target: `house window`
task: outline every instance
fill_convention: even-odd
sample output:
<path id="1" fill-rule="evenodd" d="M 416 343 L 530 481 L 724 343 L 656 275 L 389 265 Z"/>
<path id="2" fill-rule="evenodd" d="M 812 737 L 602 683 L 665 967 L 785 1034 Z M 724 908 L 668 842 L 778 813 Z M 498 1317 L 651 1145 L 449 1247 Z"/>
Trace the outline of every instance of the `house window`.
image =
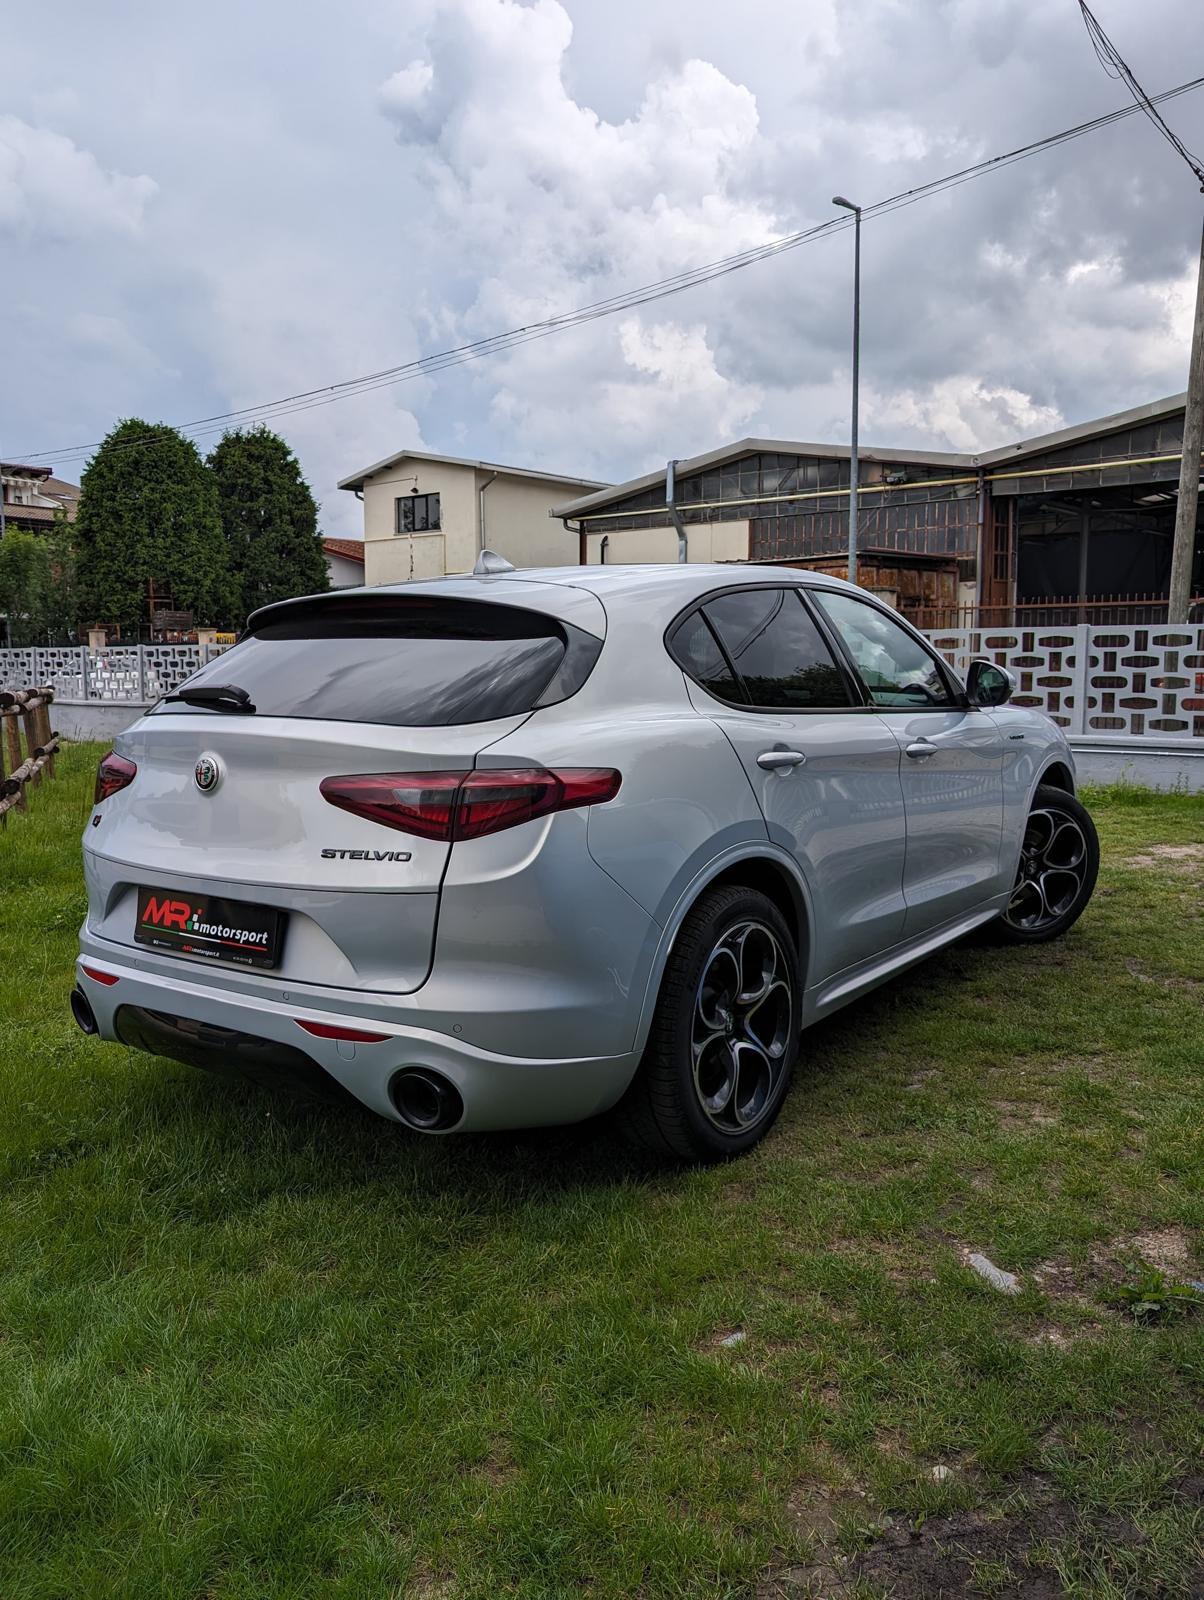
<path id="1" fill-rule="evenodd" d="M 428 494 L 411 494 L 395 499 L 396 519 L 395 532 L 400 535 L 432 531 L 440 529 L 440 497 L 438 493 Z"/>

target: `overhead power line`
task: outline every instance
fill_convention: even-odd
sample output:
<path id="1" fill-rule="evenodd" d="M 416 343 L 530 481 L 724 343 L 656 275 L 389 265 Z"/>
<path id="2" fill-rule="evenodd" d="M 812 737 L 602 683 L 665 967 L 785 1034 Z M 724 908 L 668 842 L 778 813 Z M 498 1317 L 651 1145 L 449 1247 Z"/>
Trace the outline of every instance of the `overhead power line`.
<path id="1" fill-rule="evenodd" d="M 273 401 L 213 415 L 179 425 L 178 431 L 197 439 L 235 427 L 276 420 L 320 406 L 427 376 L 675 295 L 726 276 L 852 226 L 853 219 L 840 215 L 743 251 L 607 297 L 578 308 L 368 374 L 285 396 Z M 1128 105 L 862 207 L 863 220 L 885 215 L 1081 137 L 1202 87 L 1204 75 L 1134 104 Z M 61 464 L 84 459 L 100 446 L 96 443 L 13 453 L 5 457 L 31 463 L 51 458 Z M 153 447 L 164 435 L 153 429 L 118 446 L 122 449 Z"/>
<path id="2" fill-rule="evenodd" d="M 1079 0 L 1080 10 L 1097 58 L 1110 76 L 1124 83 L 1132 95 L 1136 105 L 1177 152 L 1194 174 L 1204 192 L 1204 164 L 1187 147 L 1156 109 L 1156 101 L 1147 94 L 1121 54 L 1094 15 L 1085 0 Z"/>

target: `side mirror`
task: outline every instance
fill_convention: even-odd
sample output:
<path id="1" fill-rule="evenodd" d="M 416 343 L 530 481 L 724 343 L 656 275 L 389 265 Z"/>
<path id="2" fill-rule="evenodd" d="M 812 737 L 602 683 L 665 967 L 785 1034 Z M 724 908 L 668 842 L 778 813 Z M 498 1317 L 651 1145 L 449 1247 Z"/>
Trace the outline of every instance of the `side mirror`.
<path id="1" fill-rule="evenodd" d="M 1015 679 L 1010 671 L 989 661 L 976 659 L 970 663 L 966 683 L 967 696 L 973 706 L 988 708 L 1004 705 L 1011 697 L 1016 687 Z"/>

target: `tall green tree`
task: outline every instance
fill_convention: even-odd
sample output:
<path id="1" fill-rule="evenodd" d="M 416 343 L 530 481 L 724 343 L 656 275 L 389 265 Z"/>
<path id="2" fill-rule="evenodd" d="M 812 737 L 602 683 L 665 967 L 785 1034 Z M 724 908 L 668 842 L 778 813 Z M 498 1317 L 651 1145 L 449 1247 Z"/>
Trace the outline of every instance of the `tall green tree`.
<path id="1" fill-rule="evenodd" d="M 0 616 L 6 619 L 9 637 L 13 646 L 40 645 L 65 641 L 76 625 L 75 562 L 72 527 L 63 513 L 57 513 L 50 529 L 43 532 L 9 528 L 0 543 Z M 5 631 L 0 625 L 0 639 Z"/>
<path id="2" fill-rule="evenodd" d="M 241 610 L 243 618 L 263 604 L 329 589 L 328 571 L 317 524 L 317 506 L 296 458 L 283 439 L 263 426 L 225 434 L 207 459 L 217 485 L 221 518 L 232 567 L 241 583 Z"/>
<path id="3" fill-rule="evenodd" d="M 199 625 L 228 625 L 237 617 L 238 601 L 219 513 L 217 487 L 194 444 L 168 425 L 127 418 L 110 432 L 84 471 L 75 531 L 78 556 L 79 605 L 84 622 L 117 623 L 129 631 L 148 625 L 151 584 L 157 598 L 170 597 L 176 609 L 191 611 Z"/>
<path id="4" fill-rule="evenodd" d="M 49 549 L 45 536 L 11 526 L 0 541 L 0 613 L 6 617 L 9 640 L 14 647 L 44 643 L 43 612 L 52 581 Z"/>

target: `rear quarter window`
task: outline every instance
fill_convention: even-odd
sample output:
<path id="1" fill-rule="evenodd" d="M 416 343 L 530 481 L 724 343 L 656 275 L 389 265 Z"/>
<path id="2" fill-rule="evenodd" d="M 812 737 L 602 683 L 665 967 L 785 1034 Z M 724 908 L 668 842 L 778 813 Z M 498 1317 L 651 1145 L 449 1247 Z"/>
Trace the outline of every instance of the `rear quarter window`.
<path id="1" fill-rule="evenodd" d="M 758 709 L 808 710 L 841 708 L 852 703 L 848 683 L 796 589 L 764 585 L 709 597 L 669 634 L 669 650 L 686 672 L 717 698 Z"/>
<path id="2" fill-rule="evenodd" d="M 183 692 L 199 686 L 235 685 L 248 693 L 256 715 L 411 726 L 435 726 L 481 722 L 517 715 L 568 697 L 584 683 L 599 655 L 602 641 L 580 628 L 538 611 L 488 602 L 415 596 L 384 600 L 317 601 L 269 608 L 253 617 L 246 637 L 179 686 Z M 201 708 L 171 697 L 155 706 L 155 714 L 197 714 Z"/>

